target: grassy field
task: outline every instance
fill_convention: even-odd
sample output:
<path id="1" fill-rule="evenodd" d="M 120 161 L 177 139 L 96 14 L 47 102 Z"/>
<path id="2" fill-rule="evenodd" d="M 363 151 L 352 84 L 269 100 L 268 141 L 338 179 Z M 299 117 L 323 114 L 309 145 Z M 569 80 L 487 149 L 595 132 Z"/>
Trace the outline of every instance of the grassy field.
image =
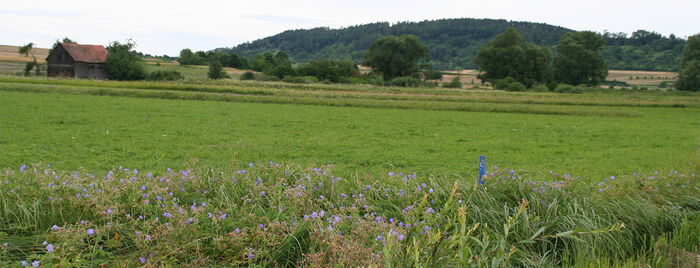
<path id="1" fill-rule="evenodd" d="M 674 91 L 630 91 L 594 89 L 578 94 L 507 92 L 479 89 L 401 88 L 355 85 L 293 84 L 231 80 L 211 81 L 189 79 L 179 83 L 101 81 L 0 77 L 0 171 L 0 207 L 0 266 L 17 266 L 22 262 L 64 266 L 218 266 L 326 266 L 330 263 L 343 266 L 494 266 L 667 267 L 700 264 L 700 182 L 697 178 L 700 146 L 700 94 Z M 475 185 L 478 155 L 486 155 L 488 167 L 485 187 Z"/>
<path id="2" fill-rule="evenodd" d="M 678 94 L 667 92 L 595 92 L 588 94 L 536 94 L 481 92 L 463 93 L 426 88 L 420 93 L 413 89 L 358 87 L 342 91 L 332 86 L 301 85 L 273 83 L 202 84 L 139 83 L 6 78 L 0 81 L 2 125 L 0 166 L 12 167 L 39 161 L 71 169 L 81 167 L 104 171 L 120 165 L 159 169 L 181 166 L 190 159 L 196 159 L 203 165 L 225 167 L 234 159 L 245 161 L 281 161 L 313 166 L 329 163 L 336 165 L 338 174 L 343 175 L 382 172 L 392 168 L 403 168 L 424 174 L 451 172 L 465 177 L 474 174 L 474 161 L 480 155 L 487 155 L 490 164 L 516 167 L 529 174 L 542 175 L 550 170 L 592 178 L 654 170 L 687 169 L 700 149 L 700 126 L 697 94 Z M 588 104 L 597 101 L 597 107 Z"/>

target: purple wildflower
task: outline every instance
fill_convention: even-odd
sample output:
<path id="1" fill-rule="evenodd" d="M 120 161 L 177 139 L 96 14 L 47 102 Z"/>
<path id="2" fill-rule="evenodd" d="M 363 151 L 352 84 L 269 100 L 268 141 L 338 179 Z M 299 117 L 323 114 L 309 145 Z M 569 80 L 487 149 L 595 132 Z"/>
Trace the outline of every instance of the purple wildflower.
<path id="1" fill-rule="evenodd" d="M 90 235 L 94 235 L 95 232 L 94 229 L 91 228 L 87 230 L 87 234 Z"/>

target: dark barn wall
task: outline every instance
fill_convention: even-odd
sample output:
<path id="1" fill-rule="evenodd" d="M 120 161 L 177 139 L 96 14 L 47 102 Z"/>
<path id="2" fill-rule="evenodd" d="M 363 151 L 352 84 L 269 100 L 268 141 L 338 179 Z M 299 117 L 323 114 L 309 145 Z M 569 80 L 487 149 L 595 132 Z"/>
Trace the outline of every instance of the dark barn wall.
<path id="1" fill-rule="evenodd" d="M 102 63 L 92 63 L 76 62 L 75 67 L 75 78 L 100 79 L 107 79 L 107 75 L 106 64 Z"/>
<path id="2" fill-rule="evenodd" d="M 74 77 L 75 75 L 74 70 L 75 62 L 73 59 L 62 46 L 57 46 L 47 58 L 48 67 L 47 70 L 48 76 L 63 76 Z"/>

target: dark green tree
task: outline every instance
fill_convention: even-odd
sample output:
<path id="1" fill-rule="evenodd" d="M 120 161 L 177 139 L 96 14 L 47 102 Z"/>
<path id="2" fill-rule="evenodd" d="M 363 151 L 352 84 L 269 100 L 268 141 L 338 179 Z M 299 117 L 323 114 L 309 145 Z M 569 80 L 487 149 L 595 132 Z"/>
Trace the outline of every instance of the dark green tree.
<path id="1" fill-rule="evenodd" d="M 53 44 L 51 49 L 49 50 L 49 54 L 57 47 L 59 43 L 68 43 L 77 44 L 77 42 L 67 37 L 65 37 L 61 40 L 56 40 L 54 44 Z"/>
<path id="2" fill-rule="evenodd" d="M 605 44 L 605 40 L 597 33 L 589 31 L 584 31 L 580 32 L 573 32 L 565 34 L 561 37 L 559 44 L 556 47 L 556 54 L 553 64 L 555 79 L 559 82 L 574 85 L 583 84 L 596 85 L 604 81 L 608 73 L 608 68 L 603 57 L 600 52 Z"/>
<path id="3" fill-rule="evenodd" d="M 278 51 L 272 59 L 271 62 L 263 72 L 268 75 L 276 76 L 277 77 L 282 78 L 286 76 L 293 76 L 294 74 L 291 63 L 287 54 L 282 51 Z M 265 59 L 268 60 L 270 59 Z"/>
<path id="4" fill-rule="evenodd" d="M 141 60 L 133 49 L 135 45 L 134 41 L 128 40 L 126 43 L 122 44 L 117 41 L 112 42 L 107 48 L 108 54 L 106 63 L 108 76 L 110 80 L 142 80 L 145 78 L 146 74 L 144 67 L 141 62 Z"/>
<path id="5" fill-rule="evenodd" d="M 191 49 L 184 49 L 180 51 L 180 56 L 178 59 L 179 64 L 182 65 L 203 65 L 205 64 L 207 60 L 207 56 L 204 52 L 200 51 L 196 52 L 198 53 L 193 53 Z"/>
<path id="6" fill-rule="evenodd" d="M 224 70 L 222 64 L 217 60 L 213 60 L 209 62 L 208 78 L 213 79 L 219 79 L 228 78 L 228 76 Z"/>
<path id="7" fill-rule="evenodd" d="M 696 34 L 688 38 L 679 63 L 679 79 L 676 86 L 677 89 L 682 90 L 696 91 L 700 90 L 700 34 Z"/>
<path id="8" fill-rule="evenodd" d="M 374 41 L 365 55 L 363 64 L 372 68 L 383 75 L 385 82 L 393 78 L 403 76 L 410 76 L 419 71 L 418 65 L 419 61 L 428 61 L 430 56 L 427 48 L 418 37 L 411 35 L 405 35 L 398 37 L 391 35 L 383 36 Z"/>
<path id="9" fill-rule="evenodd" d="M 497 36 L 485 45 L 481 47 L 474 60 L 481 72 L 478 76 L 479 79 L 492 83 L 507 77 L 511 77 L 529 88 L 536 83 L 545 83 L 549 81 L 551 77 L 551 54 L 548 49 L 529 43 L 523 43 L 521 35 L 513 28 L 510 28 L 503 33 Z"/>

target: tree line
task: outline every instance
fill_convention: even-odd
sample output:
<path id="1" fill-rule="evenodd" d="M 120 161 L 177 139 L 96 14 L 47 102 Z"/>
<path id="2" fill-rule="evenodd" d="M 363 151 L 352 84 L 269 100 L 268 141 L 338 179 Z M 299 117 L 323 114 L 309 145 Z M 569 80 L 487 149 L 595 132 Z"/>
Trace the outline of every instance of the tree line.
<path id="1" fill-rule="evenodd" d="M 539 23 L 486 19 L 443 19 L 438 20 L 415 22 L 401 22 L 393 24 L 383 22 L 359 25 L 337 29 L 319 28 L 304 30 L 291 30 L 272 36 L 229 48 L 216 49 L 228 53 L 234 52 L 239 55 L 249 57 L 269 51 L 286 51 L 293 63 L 304 63 L 311 60 L 324 59 L 340 60 L 350 59 L 357 63 L 364 61 L 364 55 L 374 41 L 381 36 L 390 35 L 399 36 L 408 34 L 416 36 L 428 47 L 432 64 L 439 69 L 469 69 L 478 67 L 474 61 L 480 48 L 497 35 L 513 26 L 523 37 L 523 41 L 552 49 L 563 35 L 575 31 L 561 27 Z M 640 29 L 632 34 L 603 32 L 602 36 L 605 41 L 601 53 L 610 68 L 619 69 L 640 70 L 678 71 L 677 61 L 687 40 L 672 35 L 666 36 Z"/>

